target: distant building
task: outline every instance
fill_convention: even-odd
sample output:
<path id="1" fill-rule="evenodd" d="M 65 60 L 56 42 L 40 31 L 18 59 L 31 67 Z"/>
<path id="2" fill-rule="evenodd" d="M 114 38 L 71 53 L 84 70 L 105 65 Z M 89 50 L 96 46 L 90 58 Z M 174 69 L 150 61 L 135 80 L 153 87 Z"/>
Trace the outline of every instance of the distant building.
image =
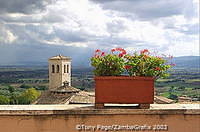
<path id="1" fill-rule="evenodd" d="M 89 104 L 94 103 L 94 94 L 92 94 L 88 92 L 82 91 L 78 89 L 71 86 L 71 58 L 60 55 L 56 56 L 55 56 L 49 59 L 49 88 L 48 90 L 43 92 L 42 94 L 34 104 Z"/>
<path id="2" fill-rule="evenodd" d="M 181 96 L 180 97 L 179 95 L 178 100 L 179 103 L 186 102 L 192 102 L 192 98 L 189 97 L 185 95 Z"/>
<path id="3" fill-rule="evenodd" d="M 71 58 L 69 57 L 67 57 L 59 55 L 57 56 L 51 57 L 49 60 L 49 89 L 54 89 L 64 85 L 64 82 L 68 82 L 68 85 L 71 86 Z"/>

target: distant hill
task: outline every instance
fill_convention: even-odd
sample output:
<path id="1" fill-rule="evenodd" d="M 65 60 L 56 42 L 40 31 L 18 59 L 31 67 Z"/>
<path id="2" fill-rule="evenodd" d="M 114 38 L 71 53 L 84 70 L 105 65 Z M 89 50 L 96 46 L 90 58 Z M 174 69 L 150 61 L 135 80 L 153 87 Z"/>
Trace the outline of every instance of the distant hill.
<path id="1" fill-rule="evenodd" d="M 200 68 L 200 56 L 184 56 L 180 57 L 175 57 L 172 59 L 173 63 L 175 63 L 177 68 Z"/>
<path id="2" fill-rule="evenodd" d="M 172 59 L 172 63 L 175 63 L 176 65 L 175 69 L 176 68 L 199 68 L 200 66 L 200 56 L 182 56 L 180 57 L 175 57 Z M 39 67 L 48 68 L 48 62 L 17 62 L 19 63 L 11 64 L 0 64 L 0 67 Z M 73 69 L 76 70 L 80 71 L 85 70 L 91 70 L 90 64 L 88 63 L 90 63 L 87 59 L 84 64 L 83 62 L 82 64 L 76 63 L 78 61 L 74 60 L 72 62 Z"/>

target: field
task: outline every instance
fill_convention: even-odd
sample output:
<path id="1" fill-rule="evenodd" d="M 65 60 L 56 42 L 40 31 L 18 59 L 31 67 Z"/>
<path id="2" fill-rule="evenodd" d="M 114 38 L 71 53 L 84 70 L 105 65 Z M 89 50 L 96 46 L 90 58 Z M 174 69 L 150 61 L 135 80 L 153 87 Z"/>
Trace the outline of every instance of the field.
<path id="1" fill-rule="evenodd" d="M 11 86 L 15 88 L 15 93 L 19 94 L 20 93 L 29 88 L 34 88 L 39 91 L 42 91 L 48 89 L 48 71 L 49 70 L 44 67 L 21 67 L 17 66 L 19 67 L 1 67 L 0 70 L 0 95 L 8 96 L 10 95 L 9 91 L 9 87 Z M 155 85 L 157 94 L 163 96 L 176 100 L 178 96 L 186 95 L 190 97 L 194 100 L 199 101 L 200 99 L 200 73 L 199 69 L 195 68 L 188 69 L 182 68 L 177 68 L 170 71 L 168 72 L 172 75 L 169 77 L 164 79 L 160 79 L 156 81 Z M 95 90 L 94 89 L 94 82 L 93 78 L 92 69 L 90 68 L 77 68 L 72 70 L 72 86 L 73 86 L 82 90 L 91 91 Z"/>
<path id="2" fill-rule="evenodd" d="M 156 81 L 156 91 L 158 95 L 164 96 L 168 98 L 170 98 L 174 100 L 177 100 L 178 96 L 180 96 L 187 95 L 187 96 L 192 98 L 195 101 L 199 101 L 200 99 L 200 77 L 199 70 L 197 69 L 173 69 L 175 70 L 171 71 L 170 70 L 171 76 L 166 79 L 160 79 Z"/>

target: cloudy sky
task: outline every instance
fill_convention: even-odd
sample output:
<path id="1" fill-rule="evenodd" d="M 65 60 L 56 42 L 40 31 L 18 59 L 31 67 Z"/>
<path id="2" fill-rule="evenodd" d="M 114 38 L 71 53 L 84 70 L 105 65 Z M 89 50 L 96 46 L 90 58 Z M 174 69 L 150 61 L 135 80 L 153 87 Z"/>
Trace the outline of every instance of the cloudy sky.
<path id="1" fill-rule="evenodd" d="M 175 56 L 195 56 L 199 55 L 199 0 L 0 0 L 0 64 L 13 64 L 23 62 L 45 62 L 51 56 L 62 54 L 68 56 L 72 56 L 73 60 L 76 65 L 80 65 L 87 64 L 89 58 L 95 49 L 109 49 L 115 47 L 123 47 L 129 51 L 133 50 L 148 49 Z"/>

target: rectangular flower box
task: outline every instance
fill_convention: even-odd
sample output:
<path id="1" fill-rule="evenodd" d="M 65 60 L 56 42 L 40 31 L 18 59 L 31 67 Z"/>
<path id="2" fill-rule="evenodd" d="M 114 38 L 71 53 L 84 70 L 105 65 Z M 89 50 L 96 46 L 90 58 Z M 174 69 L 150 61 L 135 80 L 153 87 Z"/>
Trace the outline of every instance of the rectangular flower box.
<path id="1" fill-rule="evenodd" d="M 131 104 L 149 104 L 153 103 L 154 99 L 154 78 L 152 77 L 138 77 L 120 76 L 96 76 L 95 79 L 95 105 L 98 106 L 99 104 L 103 106 L 104 106 L 104 103 L 108 103 Z"/>

